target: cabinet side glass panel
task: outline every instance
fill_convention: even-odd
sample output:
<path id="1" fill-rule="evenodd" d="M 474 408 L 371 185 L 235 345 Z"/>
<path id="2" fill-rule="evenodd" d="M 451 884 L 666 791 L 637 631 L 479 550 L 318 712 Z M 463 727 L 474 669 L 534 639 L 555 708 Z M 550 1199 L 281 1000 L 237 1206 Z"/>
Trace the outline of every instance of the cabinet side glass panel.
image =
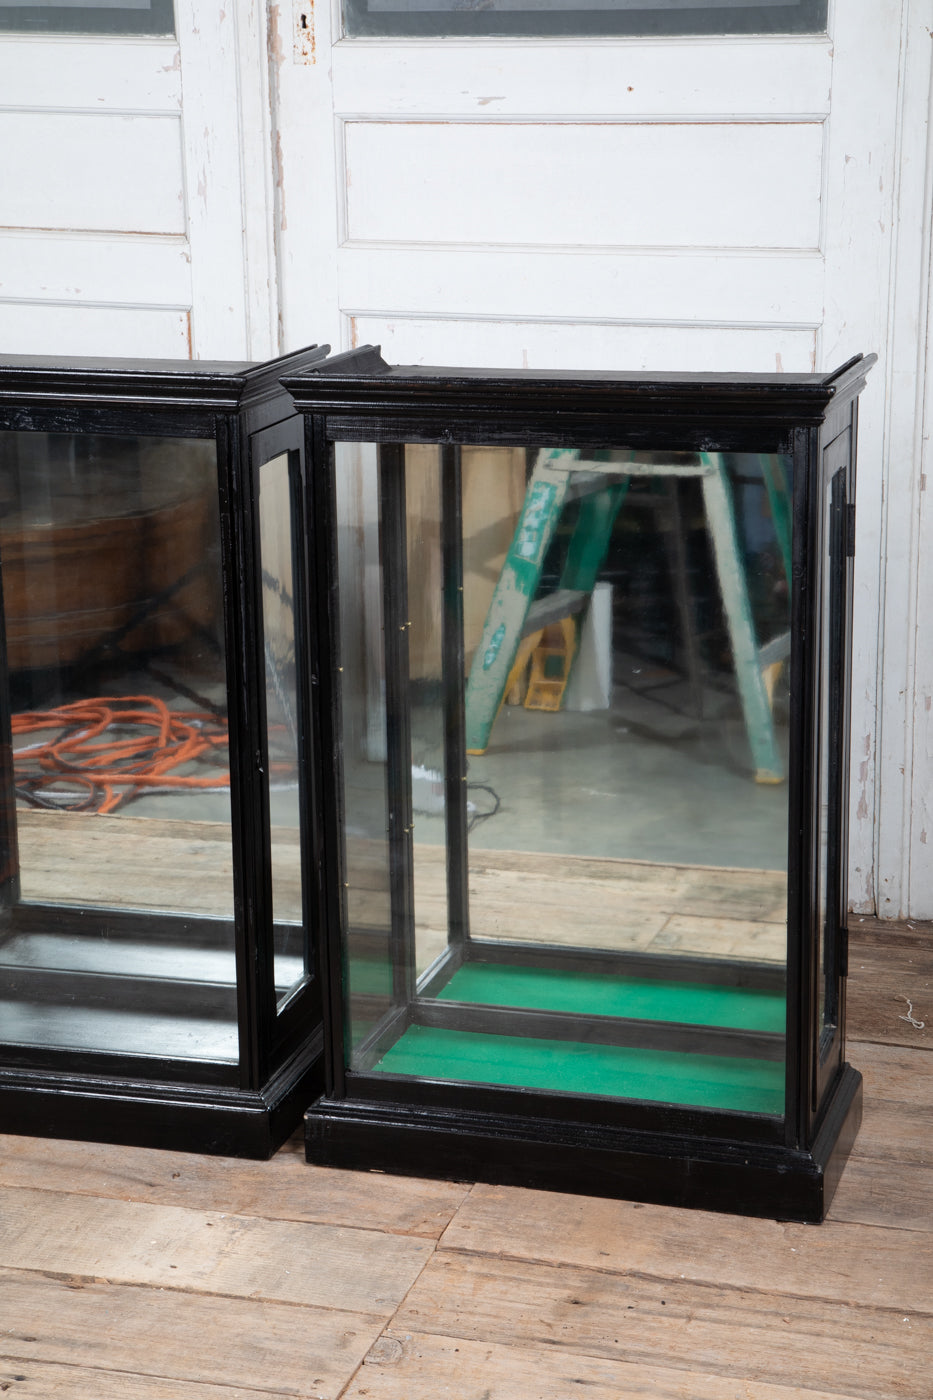
<path id="1" fill-rule="evenodd" d="M 274 975 L 277 999 L 280 1005 L 307 977 L 308 965 L 304 934 L 304 905 L 301 866 L 299 768 L 299 706 L 298 702 L 295 616 L 296 596 L 293 539 L 294 526 L 289 453 L 281 453 L 259 467 L 259 522 L 267 751 L 267 778 L 270 811 L 274 937 Z"/>
<path id="2" fill-rule="evenodd" d="M 339 622 L 339 660 L 342 785 L 344 824 L 345 933 L 343 959 L 347 1061 L 355 1067 L 367 1064 L 376 1053 L 370 1048 L 393 1019 L 392 909 L 389 852 L 389 810 L 383 619 L 383 580 L 377 449 L 373 446 L 337 443 L 335 447 Z"/>
<path id="3" fill-rule="evenodd" d="M 790 459 L 774 455 L 464 446 L 455 454 L 460 491 L 444 490 L 453 453 L 419 445 L 404 448 L 408 641 L 412 852 L 406 949 L 385 937 L 387 1006 L 354 1067 L 391 1075 L 522 1087 L 778 1115 L 783 1114 L 786 1005 L 787 698 L 789 657 Z M 455 820 L 457 753 L 465 750 L 464 821 Z M 378 705 L 381 686 L 363 673 L 348 692 Z M 414 957 L 417 981 L 408 995 L 397 962 Z M 457 606 L 444 583 L 455 555 L 460 576 Z M 367 649 L 383 682 L 385 658 L 372 641 Z M 379 586 L 390 596 L 395 582 L 383 571 Z M 445 674 L 459 654 L 463 675 Z M 385 612 L 368 624 L 376 637 Z M 370 512 L 377 494 L 362 493 Z"/>
<path id="4" fill-rule="evenodd" d="M 820 529 L 821 569 L 818 736 L 819 762 L 816 775 L 818 784 L 817 875 L 817 1018 L 823 1056 L 829 1051 L 838 1018 L 837 994 L 839 929 L 845 918 L 845 873 L 842 861 L 844 795 L 847 789 L 840 757 L 847 721 L 844 710 L 846 649 L 845 543 L 846 471 L 849 437 L 844 433 L 827 451 L 826 464 L 830 472 L 823 489 Z"/>
<path id="5" fill-rule="evenodd" d="M 409 446 L 405 453 L 406 560 L 408 576 L 408 653 L 411 706 L 411 767 L 413 884 L 416 973 L 420 976 L 446 955 L 450 928 L 447 888 L 447 827 L 448 807 L 443 654 L 444 614 L 444 563 L 442 541 L 442 504 L 440 450 L 432 445 Z"/>
<path id="6" fill-rule="evenodd" d="M 4 695 L 10 732 L 5 797 L 10 857 L 4 887 L 0 965 L 3 1040 L 10 1043 L 199 1060 L 235 1061 L 237 1050 L 228 741 L 216 449 L 212 441 L 35 432 L 0 433 L 0 552 L 5 640 Z"/>

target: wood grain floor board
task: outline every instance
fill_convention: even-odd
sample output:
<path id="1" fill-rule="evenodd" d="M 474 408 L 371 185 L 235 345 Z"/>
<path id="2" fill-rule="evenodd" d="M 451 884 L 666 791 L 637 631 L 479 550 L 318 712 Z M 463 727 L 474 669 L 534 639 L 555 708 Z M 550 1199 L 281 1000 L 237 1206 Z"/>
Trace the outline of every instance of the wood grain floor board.
<path id="1" fill-rule="evenodd" d="M 299 1307 L 253 1299 L 214 1297 L 184 1290 L 122 1285 L 84 1277 L 52 1278 L 38 1273 L 0 1268 L 0 1350 L 9 1366 L 33 1364 L 74 1367 L 162 1380 L 158 1400 L 190 1400 L 184 1387 L 195 1383 L 302 1397 L 319 1396 L 335 1400 L 384 1327 L 384 1318 L 332 1307 Z"/>
<path id="2" fill-rule="evenodd" d="M 850 933 L 848 1007 L 848 1035 L 859 1040 L 883 1042 L 920 1049 L 933 1049 L 933 936 L 924 931 L 919 934 L 911 930 L 887 931 L 867 922 L 852 925 Z"/>
<path id="3" fill-rule="evenodd" d="M 208 1384 L 158 1376 L 147 1377 L 122 1371 L 107 1371 L 74 1365 L 57 1365 L 7 1359 L 0 1354 L 0 1390 L 7 1400 L 95 1400 L 165 1400 L 169 1392 L 173 1400 L 275 1400 L 289 1392 L 251 1389 L 234 1386 Z"/>
<path id="4" fill-rule="evenodd" d="M 933 1315 L 887 1306 L 869 1307 L 769 1291 L 764 1273 L 757 1288 L 727 1287 L 678 1279 L 454 1252 L 436 1254 L 391 1322 L 393 1330 L 509 1345 L 553 1348 L 647 1366 L 662 1360 L 665 1366 L 776 1385 L 791 1379 L 798 1387 L 839 1392 L 869 1400 L 929 1400 L 929 1359 L 933 1352 Z"/>
<path id="5" fill-rule="evenodd" d="M 0 1232 L 0 1266 L 164 1288 L 175 1288 L 181 1279 L 189 1291 L 336 1308 L 391 1317 L 433 1249 L 428 1241 L 341 1226 L 262 1220 L 222 1213 L 13 1187 L 4 1190 Z"/>
<path id="6" fill-rule="evenodd" d="M 847 1164 L 828 1213 L 828 1220 L 853 1224 L 879 1226 L 894 1230 L 929 1232 L 933 1229 L 933 1160 L 926 1164 L 884 1161 L 853 1154 Z M 930 1140 L 930 1122 L 927 1126 L 928 1157 L 933 1159 L 933 1144 Z"/>
<path id="7" fill-rule="evenodd" d="M 929 1400 L 933 1335 L 933 1045 L 926 999 L 933 977 L 933 930 L 860 922 L 852 928 L 848 1059 L 864 1074 L 866 1116 L 826 1224 L 803 1226 L 482 1185 L 467 1186 L 307 1167 L 298 1137 L 266 1164 L 100 1145 L 0 1137 L 0 1387 L 12 1395 L 75 1400 L 458 1400 L 692 1400 Z M 690 900 L 721 898 L 718 872 Z M 733 889 L 752 911 L 756 891 Z M 905 994 L 924 1029 L 909 1024 Z"/>
<path id="8" fill-rule="evenodd" d="M 691 1283 L 717 1285 L 737 1289 L 757 1289 L 765 1279 L 768 1291 L 801 1299 L 921 1310 L 933 1317 L 933 1235 L 828 1220 L 821 1227 L 723 1215 L 653 1205 L 477 1184 L 441 1239 L 441 1252 L 453 1251 L 657 1278 L 670 1277 Z"/>
<path id="9" fill-rule="evenodd" d="M 440 1397 L 453 1397 L 457 1400 L 568 1400 L 573 1396 L 585 1396 L 587 1400 L 855 1400 L 837 1390 L 819 1392 L 794 1385 L 730 1380 L 722 1375 L 674 1368 L 662 1363 L 643 1364 L 622 1362 L 546 1347 L 514 1346 L 394 1330 L 386 1332 L 374 1346 L 342 1400 L 436 1400 Z"/>
<path id="10" fill-rule="evenodd" d="M 895 1102 L 931 1110 L 933 1106 L 933 1043 L 928 1048 L 907 1043 L 882 1044 L 866 1041 L 857 1036 L 853 1030 L 849 1036 L 846 1049 L 847 1058 L 863 1075 L 865 1098 L 871 1101 Z M 910 1033 L 906 1027 L 903 1033 L 906 1039 Z"/>
<path id="11" fill-rule="evenodd" d="M 52 1147 L 46 1138 L 0 1136 L 0 1187 L 23 1187 L 276 1220 L 317 1223 L 437 1239 L 470 1189 L 465 1185 L 312 1167 L 305 1161 L 303 1133 L 298 1133 L 279 1152 L 271 1163 L 106 1144 L 59 1141 Z"/>

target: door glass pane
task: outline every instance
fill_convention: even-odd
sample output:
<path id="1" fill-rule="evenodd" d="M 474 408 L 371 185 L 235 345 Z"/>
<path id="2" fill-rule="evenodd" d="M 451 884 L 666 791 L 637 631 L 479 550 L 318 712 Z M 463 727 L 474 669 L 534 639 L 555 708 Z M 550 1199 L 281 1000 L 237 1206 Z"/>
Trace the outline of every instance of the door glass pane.
<path id="1" fill-rule="evenodd" d="M 174 33 L 173 0 L 0 0 L 0 30 L 46 33 L 63 33 L 167 35 Z"/>
<path id="2" fill-rule="evenodd" d="M 275 984 L 280 1004 L 307 974 L 303 916 L 303 893 L 301 868 L 297 670 L 296 661 L 295 604 L 296 593 L 293 554 L 293 519 L 289 475 L 289 455 L 284 453 L 261 465 L 259 472 L 259 506 L 265 688 L 272 861 Z"/>
<path id="3" fill-rule="evenodd" d="M 790 543 L 789 460 L 775 455 L 470 447 L 461 450 L 409 447 L 398 454 L 403 496 L 383 471 L 381 516 L 376 478 L 356 497 L 382 549 L 365 610 L 369 672 L 347 676 L 350 638 L 343 634 L 343 707 L 368 703 L 390 751 L 405 728 L 384 696 L 409 695 L 410 747 L 397 769 L 410 773 L 411 841 L 390 847 L 395 795 L 382 776 L 370 834 L 381 854 L 385 1007 L 355 1044 L 353 1067 L 375 1072 L 513 1085 L 781 1114 L 784 1094 L 787 802 L 786 782 Z M 407 590 L 407 656 L 398 656 L 391 600 Z M 405 521 L 406 552 L 387 554 L 391 513 Z M 455 555 L 460 581 L 456 596 L 442 585 Z M 348 1006 L 355 1018 L 352 917 Z M 362 597 L 366 560 L 358 555 L 356 597 Z M 455 468 L 461 485 L 455 497 L 443 485 Z M 414 962 L 415 990 L 406 990 L 405 963 Z M 363 768 L 373 781 L 380 762 L 373 753 Z M 436 927 L 446 908 L 446 945 Z M 358 551 L 366 531 L 346 535 Z"/>
<path id="4" fill-rule="evenodd" d="M 429 35 L 519 35 L 542 36 L 551 34 L 661 36 L 665 35 L 819 33 L 826 29 L 827 0 L 547 0 L 483 0 L 482 4 L 464 4 L 462 0 L 344 0 L 345 27 L 349 35 L 388 34 Z"/>
<path id="5" fill-rule="evenodd" d="M 12 738 L 12 762 L 5 765 L 6 879 L 3 886 L 2 1035 L 8 1041 L 197 1058 L 235 1058 L 237 1052 L 227 711 L 216 455 L 213 442 L 168 438 L 7 432 L 0 434 L 0 555 L 7 670 L 1 703 Z"/>

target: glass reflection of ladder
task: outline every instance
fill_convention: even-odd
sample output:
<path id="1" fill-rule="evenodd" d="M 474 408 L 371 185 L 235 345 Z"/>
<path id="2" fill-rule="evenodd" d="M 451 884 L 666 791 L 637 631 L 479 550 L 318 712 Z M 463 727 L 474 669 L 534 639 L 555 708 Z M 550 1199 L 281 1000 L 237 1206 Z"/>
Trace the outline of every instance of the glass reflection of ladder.
<path id="1" fill-rule="evenodd" d="M 484 754 L 498 710 L 535 651 L 541 648 L 546 628 L 574 618 L 586 608 L 610 544 L 614 522 L 633 476 L 700 477 L 744 717 L 758 783 L 781 782 L 783 774 L 775 737 L 770 699 L 776 671 L 788 653 L 788 637 L 780 637 L 758 650 L 726 468 L 721 453 L 698 453 L 688 462 L 665 462 L 654 455 L 615 451 L 596 452 L 584 457 L 579 449 L 544 449 L 538 455 L 516 530 L 500 575 L 471 668 L 465 696 L 467 753 Z M 565 506 L 579 498 L 579 510 L 558 589 L 540 599 L 536 597 L 547 550 Z M 776 472 L 761 460 L 785 567 L 789 569 L 789 533 Z M 564 665 L 559 676 L 561 697 L 573 661 L 567 628 L 563 632 Z"/>

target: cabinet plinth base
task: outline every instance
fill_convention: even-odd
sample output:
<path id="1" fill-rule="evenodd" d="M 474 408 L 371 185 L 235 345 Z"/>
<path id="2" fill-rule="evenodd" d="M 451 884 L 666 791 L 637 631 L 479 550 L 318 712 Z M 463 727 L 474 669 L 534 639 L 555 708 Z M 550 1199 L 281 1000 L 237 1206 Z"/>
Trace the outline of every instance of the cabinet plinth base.
<path id="1" fill-rule="evenodd" d="M 811 1151 L 735 1141 L 693 1139 L 521 1117 L 355 1100 L 319 1099 L 306 1114 L 306 1156 L 313 1164 L 443 1179 L 470 1180 L 805 1222 L 820 1222 L 825 1216 L 861 1121 L 862 1079 L 847 1065 L 839 1078 Z"/>
<path id="2" fill-rule="evenodd" d="M 6 1133 L 147 1147 L 263 1160 L 269 1158 L 298 1127 L 307 1102 L 321 1089 L 323 1077 L 319 1034 L 313 1045 L 303 1048 L 262 1090 L 252 1091 L 216 1086 L 150 1082 L 38 1070 L 0 1069 L 0 1120 Z"/>

